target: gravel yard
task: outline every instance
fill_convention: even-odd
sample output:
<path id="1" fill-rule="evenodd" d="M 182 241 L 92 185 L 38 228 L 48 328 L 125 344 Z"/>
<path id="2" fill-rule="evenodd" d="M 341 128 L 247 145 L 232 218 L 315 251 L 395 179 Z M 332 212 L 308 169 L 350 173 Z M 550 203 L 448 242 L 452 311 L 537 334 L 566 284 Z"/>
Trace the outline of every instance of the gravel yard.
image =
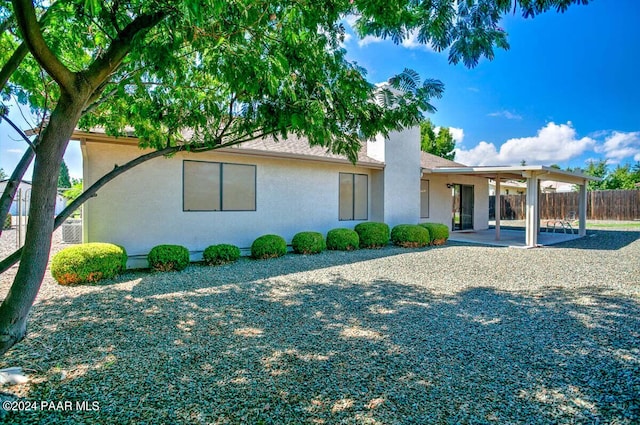
<path id="1" fill-rule="evenodd" d="M 327 252 L 314 256 L 288 255 L 276 260 L 256 261 L 244 258 L 235 264 L 212 268 L 194 265 L 179 273 L 132 272 L 98 286 L 61 287 L 47 276 L 31 315 L 29 336 L 0 360 L 0 367 L 23 366 L 31 379 L 30 383 L 4 388 L 6 399 L 37 401 L 37 411 L 10 413 L 3 419 L 12 423 L 218 424 L 235 423 L 394 424 L 505 423 L 548 424 L 553 423 L 640 424 L 640 231 L 590 231 L 594 236 L 548 248 L 524 250 L 449 243 L 442 247 L 411 250 L 392 248 L 351 252 Z M 41 406 L 41 402 L 80 401 L 94 411 L 63 410 L 64 404 Z M 11 273 L 0 276 L 0 297 L 4 296 L 10 284 Z"/>

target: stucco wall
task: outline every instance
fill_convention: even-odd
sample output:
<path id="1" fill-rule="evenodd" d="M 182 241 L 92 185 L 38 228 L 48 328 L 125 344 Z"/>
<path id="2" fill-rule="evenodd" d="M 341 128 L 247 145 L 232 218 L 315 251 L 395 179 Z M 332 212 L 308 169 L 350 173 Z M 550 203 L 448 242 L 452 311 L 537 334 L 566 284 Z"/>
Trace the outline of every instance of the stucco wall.
<path id="1" fill-rule="evenodd" d="M 352 227 L 361 221 L 338 221 L 339 172 L 360 173 L 369 175 L 369 220 L 379 216 L 379 199 L 381 189 L 375 187 L 381 180 L 379 171 L 354 166 L 289 159 L 278 159 L 223 153 L 209 153 L 191 154 L 181 153 L 169 159 L 159 158 L 143 163 L 115 179 L 99 191 L 98 196 L 85 203 L 84 218 L 84 240 L 110 242 L 123 245 L 130 255 L 146 254 L 153 246 L 164 243 L 181 244 L 193 251 L 201 251 L 210 244 L 231 243 L 243 248 L 249 247 L 256 237 L 269 233 L 279 234 L 289 242 L 296 232 L 308 230 L 325 232 L 336 227 Z M 231 212 L 227 211 L 184 212 L 182 202 L 183 159 L 256 165 L 256 211 Z M 85 184 L 90 184 L 112 169 L 115 164 L 121 164 L 143 153 L 135 146 L 85 141 L 83 145 Z"/>
<path id="2" fill-rule="evenodd" d="M 447 188 L 447 184 L 462 184 L 474 186 L 474 230 L 483 230 L 488 228 L 488 214 L 489 208 L 488 185 L 488 179 L 480 177 L 435 174 L 425 173 L 423 179 L 429 180 L 429 193 L 430 199 L 429 214 L 429 218 L 422 218 L 420 222 L 434 222 L 446 224 L 451 230 L 452 224 L 452 189 Z"/>
<path id="3" fill-rule="evenodd" d="M 390 227 L 405 223 L 416 223 L 420 216 L 420 177 L 421 173 L 420 160 L 420 141 L 419 126 L 399 132 L 392 132 L 385 142 L 384 201 L 384 220 Z"/>

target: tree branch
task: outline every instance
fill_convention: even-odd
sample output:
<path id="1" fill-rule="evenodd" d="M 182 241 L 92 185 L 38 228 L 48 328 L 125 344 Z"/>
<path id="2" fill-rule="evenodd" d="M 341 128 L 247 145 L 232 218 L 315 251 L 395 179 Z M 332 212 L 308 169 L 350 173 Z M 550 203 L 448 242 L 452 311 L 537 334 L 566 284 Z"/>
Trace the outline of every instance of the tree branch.
<path id="1" fill-rule="evenodd" d="M 104 54 L 94 61 L 83 74 L 89 84 L 92 88 L 92 92 L 95 93 L 96 89 L 108 78 L 130 51 L 134 38 L 143 32 L 148 30 L 156 25 L 166 16 L 165 12 L 159 12 L 157 13 L 141 15 L 136 18 L 121 31 L 116 39 L 111 44 Z"/>
<path id="2" fill-rule="evenodd" d="M 7 62 L 5 63 L 0 71 L 0 91 L 2 91 L 13 73 L 14 73 L 26 56 L 29 51 L 28 45 L 23 41 L 16 49 Z M 58 2 L 55 2 L 47 9 L 41 17 L 40 22 L 41 28 L 47 25 L 51 12 Z M 3 24 L 8 24 L 14 19 L 10 16 Z M 0 32 L 4 32 L 3 28 Z"/>
<path id="3" fill-rule="evenodd" d="M 185 146 L 176 146 L 152 152 L 145 154 L 134 159 L 121 166 L 116 166 L 113 170 L 102 177 L 86 190 L 81 195 L 68 205 L 56 217 L 54 223 L 54 230 L 61 226 L 67 218 L 85 202 L 92 197 L 96 195 L 97 191 L 110 181 L 121 174 L 138 165 L 149 160 L 162 156 L 166 156 L 185 149 Z M 22 248 L 20 248 L 0 262 L 0 274 L 3 273 L 20 260 Z"/>
<path id="4" fill-rule="evenodd" d="M 20 183 L 35 155 L 34 149 L 29 148 L 25 152 L 10 177 L 0 198 L 0 217 L 6 217 L 8 213 Z M 0 236 L 2 232 L 0 225 Z"/>
<path id="5" fill-rule="evenodd" d="M 61 87 L 61 88 L 69 93 L 75 93 L 75 76 L 57 57 L 50 49 L 43 37 L 40 25 L 36 16 L 33 4 L 30 0 L 12 0 L 14 11 L 16 21 L 26 44 L 34 57 L 45 70 Z"/>
<path id="6" fill-rule="evenodd" d="M 2 91 L 10 78 L 19 66 L 26 56 L 29 51 L 28 47 L 23 41 L 16 49 L 12 55 L 0 70 L 0 91 Z"/>
<path id="7" fill-rule="evenodd" d="M 25 141 L 34 152 L 35 152 L 35 145 L 30 141 L 28 137 L 13 121 L 9 119 L 7 115 L 3 115 L 1 116 L 0 117 L 0 122 L 4 119 Z"/>

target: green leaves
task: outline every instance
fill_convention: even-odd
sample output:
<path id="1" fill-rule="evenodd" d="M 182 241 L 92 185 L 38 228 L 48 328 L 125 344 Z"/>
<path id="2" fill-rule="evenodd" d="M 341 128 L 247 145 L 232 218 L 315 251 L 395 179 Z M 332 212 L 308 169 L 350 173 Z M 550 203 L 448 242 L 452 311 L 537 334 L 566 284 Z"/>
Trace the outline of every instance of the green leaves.
<path id="1" fill-rule="evenodd" d="M 455 141 L 448 128 L 440 127 L 436 136 L 435 128 L 432 122 L 428 118 L 420 123 L 421 145 L 421 150 L 449 160 L 454 160 L 455 154 Z"/>
<path id="2" fill-rule="evenodd" d="M 143 15 L 164 16 L 151 30 L 138 32 L 124 59 L 96 90 L 79 124 L 85 128 L 101 125 L 109 134 L 122 135 L 133 130 L 145 147 L 159 148 L 181 144 L 212 147 L 225 146 L 269 134 L 282 138 L 294 134 L 336 153 L 346 154 L 355 161 L 362 140 L 419 123 L 425 113 L 436 111 L 431 101 L 442 96 L 444 87 L 440 81 L 427 79 L 423 82 L 417 72 L 407 69 L 390 79 L 387 86 L 376 87 L 366 80 L 366 71 L 347 60 L 340 43 L 345 31 L 338 21 L 348 14 L 356 13 L 360 17 L 357 26 L 360 34 L 390 38 L 397 43 L 417 34 L 417 40 L 439 51 L 449 49 L 449 62 L 475 66 L 482 57 L 493 58 L 495 48 L 508 48 L 506 33 L 498 26 L 502 14 L 511 12 L 513 4 L 510 0 L 338 0 L 323 0 L 311 3 L 253 0 L 135 0 L 129 1 L 59 0 L 38 9 L 39 13 L 49 10 L 44 37 L 52 52 L 71 70 L 79 74 L 96 69 L 105 53 L 121 38 L 126 27 Z M 20 101 L 40 110 L 51 110 L 60 94 L 60 88 L 47 76 L 33 59 L 27 58 L 12 77 L 9 89 Z M 588 3 L 581 0 L 522 0 L 518 2 L 524 15 L 536 14 L 553 7 L 564 10 L 569 4 Z M 0 24 L 11 29 L 11 9 L 6 2 L 0 2 Z M 0 34 L 3 46 L 15 47 L 22 41 L 15 31 Z M 10 53 L 1 51 L 0 60 L 6 61 Z"/>

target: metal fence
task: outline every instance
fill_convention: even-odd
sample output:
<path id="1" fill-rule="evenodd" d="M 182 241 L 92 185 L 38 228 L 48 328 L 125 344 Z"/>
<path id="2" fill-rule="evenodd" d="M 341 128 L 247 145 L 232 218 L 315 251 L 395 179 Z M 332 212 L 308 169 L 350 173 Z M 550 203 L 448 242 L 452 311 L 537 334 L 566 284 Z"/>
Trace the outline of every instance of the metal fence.
<path id="1" fill-rule="evenodd" d="M 603 190 L 601 191 L 588 191 L 587 196 L 587 219 L 598 220 L 640 220 L 640 190 Z M 569 192 L 565 193 L 540 193 L 539 203 L 540 219 L 546 219 L 564 218 L 579 211 L 579 192 Z M 501 207 L 501 219 L 508 220 L 525 220 L 526 195 L 500 195 Z M 490 220 L 495 220 L 495 196 L 490 196 L 489 203 L 489 212 Z"/>
<path id="2" fill-rule="evenodd" d="M 31 188 L 18 188 L 13 202 L 10 211 L 12 215 L 12 224 L 15 230 L 15 239 L 16 248 L 21 248 L 24 244 L 25 235 L 29 216 L 28 217 L 31 199 Z M 62 242 L 67 243 L 74 244 L 82 242 L 82 229 L 81 208 L 74 215 L 63 223 L 61 227 L 62 235 Z M 63 210 L 66 205 L 65 199 L 58 195 L 55 212 L 57 214 Z M 59 193 L 67 189 L 58 189 Z"/>

